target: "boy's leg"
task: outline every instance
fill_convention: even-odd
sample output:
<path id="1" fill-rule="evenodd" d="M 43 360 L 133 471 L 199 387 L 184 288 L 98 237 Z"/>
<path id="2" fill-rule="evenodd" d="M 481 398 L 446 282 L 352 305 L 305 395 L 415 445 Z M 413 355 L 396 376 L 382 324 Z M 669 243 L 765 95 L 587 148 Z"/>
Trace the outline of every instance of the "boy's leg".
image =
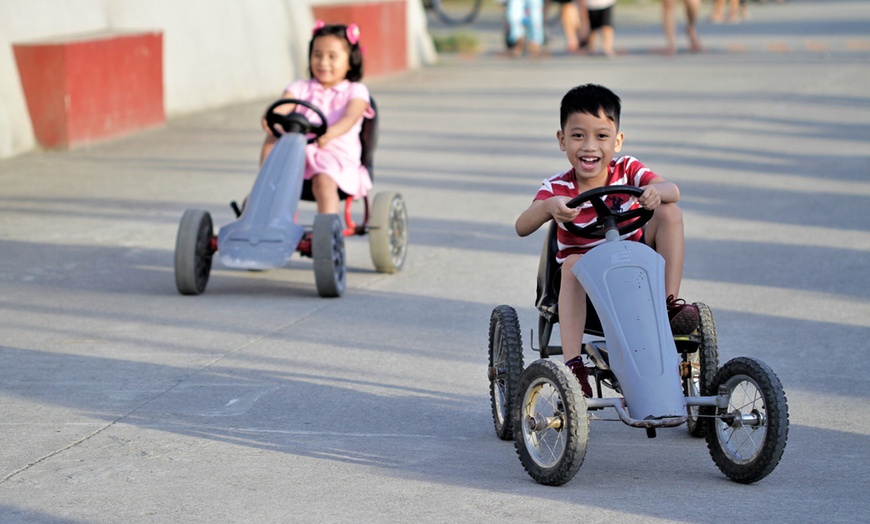
<path id="1" fill-rule="evenodd" d="M 325 173 L 320 173 L 313 176 L 311 180 L 312 184 L 312 191 L 316 201 L 318 213 L 325 214 L 339 214 L 339 205 L 338 186 L 334 179 Z"/>
<path id="2" fill-rule="evenodd" d="M 572 272 L 573 265 L 580 259 L 581 255 L 571 255 L 563 262 L 559 298 L 559 311 L 561 340 L 564 360 L 566 365 L 570 368 L 577 378 L 585 396 L 592 397 L 592 391 L 588 379 L 588 373 L 582 361 L 581 352 L 583 332 L 585 328 L 586 312 L 586 297 L 585 290 Z"/>
<path id="3" fill-rule="evenodd" d="M 668 312 L 671 323 L 672 331 L 676 334 L 689 334 L 697 328 L 700 318 L 697 308 L 678 298 L 682 278 L 684 258 L 684 229 L 681 209 L 675 203 L 661 204 L 655 211 L 653 218 L 647 225 L 644 235 L 644 241 L 662 256 L 665 261 L 665 290 L 667 297 Z"/>
<path id="4" fill-rule="evenodd" d="M 684 229 L 681 209 L 674 203 L 666 203 L 656 208 L 653 217 L 647 225 L 644 234 L 644 240 L 646 244 L 660 254 L 665 259 L 665 289 L 667 294 L 678 297 L 682 276 L 684 260 Z"/>

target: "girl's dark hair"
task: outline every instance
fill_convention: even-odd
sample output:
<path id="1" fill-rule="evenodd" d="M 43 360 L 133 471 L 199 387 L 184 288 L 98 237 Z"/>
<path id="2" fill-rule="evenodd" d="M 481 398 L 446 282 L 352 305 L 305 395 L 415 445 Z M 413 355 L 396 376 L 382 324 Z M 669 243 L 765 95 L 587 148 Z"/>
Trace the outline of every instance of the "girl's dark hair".
<path id="1" fill-rule="evenodd" d="M 351 44 L 347 37 L 347 26 L 343 24 L 333 24 L 320 27 L 314 31 L 310 42 L 308 55 L 309 59 L 309 74 L 311 78 L 315 78 L 311 69 L 311 57 L 313 50 L 314 41 L 319 37 L 328 35 L 332 35 L 341 39 L 348 45 L 349 51 L 349 62 L 350 68 L 346 76 L 347 81 L 356 82 L 361 80 L 363 76 L 363 59 L 362 50 L 359 42 Z"/>
<path id="2" fill-rule="evenodd" d="M 581 113 L 593 115 L 603 115 L 614 122 L 617 130 L 619 129 L 621 106 L 621 99 L 608 88 L 594 84 L 585 84 L 573 88 L 566 93 L 561 101 L 560 114 L 560 123 L 563 130 L 569 117 L 575 113 Z"/>

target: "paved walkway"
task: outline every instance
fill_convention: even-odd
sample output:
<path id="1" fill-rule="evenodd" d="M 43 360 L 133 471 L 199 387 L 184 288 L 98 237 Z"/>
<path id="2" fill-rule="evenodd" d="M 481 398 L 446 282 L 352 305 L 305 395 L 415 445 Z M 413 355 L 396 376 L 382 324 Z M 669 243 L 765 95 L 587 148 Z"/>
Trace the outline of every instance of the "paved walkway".
<path id="1" fill-rule="evenodd" d="M 261 136 L 258 119 L 266 100 L 173 119 L 162 129 L 72 152 L 35 152 L 0 163 L 0 522 L 564 522 L 855 522 L 869 514 L 867 469 L 870 452 L 870 363 L 864 357 L 870 332 L 870 215 L 866 212 L 870 198 L 870 49 L 849 45 L 870 35 L 870 3 L 843 1 L 750 5 L 754 19 L 738 26 L 702 26 L 707 52 L 666 57 L 649 51 L 663 44 L 657 20 L 617 27 L 617 47 L 626 51 L 615 60 L 555 55 L 532 62 L 496 57 L 497 46 L 474 58 L 450 57 L 423 71 L 369 82 L 382 110 L 382 133 L 376 159 L 376 190 L 401 190 L 412 218 L 408 266 L 396 276 L 374 273 L 365 239 L 350 239 L 348 294 L 337 301 L 317 298 L 310 261 L 295 258 L 286 269 L 256 273 L 215 268 L 204 296 L 183 298 L 174 291 L 173 254 L 177 222 L 185 208 L 209 209 L 219 227 L 232 219 L 228 202 L 244 195 L 252 184 Z M 561 489 L 538 486 L 524 473 L 511 444 L 497 440 L 492 429 L 485 368 L 489 314 L 498 303 L 517 307 L 526 339 L 535 325 L 534 276 L 542 237 L 516 238 L 512 222 L 530 200 L 540 179 L 566 165 L 555 141 L 560 96 L 572 85 L 592 81 L 609 85 L 624 98 L 625 150 L 681 186 L 688 252 L 682 295 L 708 303 L 716 314 L 721 358 L 756 355 L 778 372 L 788 396 L 792 426 L 779 469 L 755 486 L 734 485 L 715 469 L 704 444 L 678 427 L 654 438 L 618 423 L 593 423 L 586 462 L 575 479 Z M 497 41 L 497 21 L 478 27 L 487 41 Z M 790 45 L 788 53 L 769 48 L 775 41 Z M 825 51 L 808 48 L 807 41 L 825 42 Z"/>

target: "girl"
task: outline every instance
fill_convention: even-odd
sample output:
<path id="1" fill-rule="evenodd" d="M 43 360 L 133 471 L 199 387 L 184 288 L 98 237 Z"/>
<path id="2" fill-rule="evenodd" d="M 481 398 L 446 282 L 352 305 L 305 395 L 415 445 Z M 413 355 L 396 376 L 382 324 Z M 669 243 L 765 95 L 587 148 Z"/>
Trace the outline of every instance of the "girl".
<path id="1" fill-rule="evenodd" d="M 297 80 L 287 86 L 282 97 L 305 100 L 320 108 L 327 118 L 328 128 L 325 134 L 306 147 L 306 164 L 304 178 L 311 181 L 312 191 L 317 204 L 318 213 L 338 214 L 339 210 L 339 190 L 351 197 L 365 196 L 372 185 L 370 175 L 360 161 L 361 147 L 359 136 L 363 118 L 374 116 L 367 87 L 359 82 L 363 74 L 362 50 L 359 44 L 360 31 L 357 25 L 327 25 L 317 20 L 309 47 L 309 80 Z M 264 118 L 263 123 L 267 133 L 262 149 L 260 161 L 261 165 L 277 140 L 268 130 Z M 302 106 L 300 112 L 315 123 L 319 117 Z M 276 110 L 285 114 L 295 110 L 295 105 L 283 105 Z"/>

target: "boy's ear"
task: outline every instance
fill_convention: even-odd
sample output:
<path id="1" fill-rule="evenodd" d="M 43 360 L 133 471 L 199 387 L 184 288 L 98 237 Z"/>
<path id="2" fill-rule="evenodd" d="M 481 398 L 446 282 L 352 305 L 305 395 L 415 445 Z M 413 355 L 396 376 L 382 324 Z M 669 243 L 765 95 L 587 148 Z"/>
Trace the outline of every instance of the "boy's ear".
<path id="1" fill-rule="evenodd" d="M 562 130 L 558 130 L 556 134 L 557 139 L 559 143 L 560 149 L 560 150 L 564 152 L 567 150 L 564 141 L 564 134 Z"/>
<path id="2" fill-rule="evenodd" d="M 624 133 L 620 132 L 616 134 L 616 139 L 614 151 L 616 152 L 620 152 L 621 150 L 624 138 Z"/>

